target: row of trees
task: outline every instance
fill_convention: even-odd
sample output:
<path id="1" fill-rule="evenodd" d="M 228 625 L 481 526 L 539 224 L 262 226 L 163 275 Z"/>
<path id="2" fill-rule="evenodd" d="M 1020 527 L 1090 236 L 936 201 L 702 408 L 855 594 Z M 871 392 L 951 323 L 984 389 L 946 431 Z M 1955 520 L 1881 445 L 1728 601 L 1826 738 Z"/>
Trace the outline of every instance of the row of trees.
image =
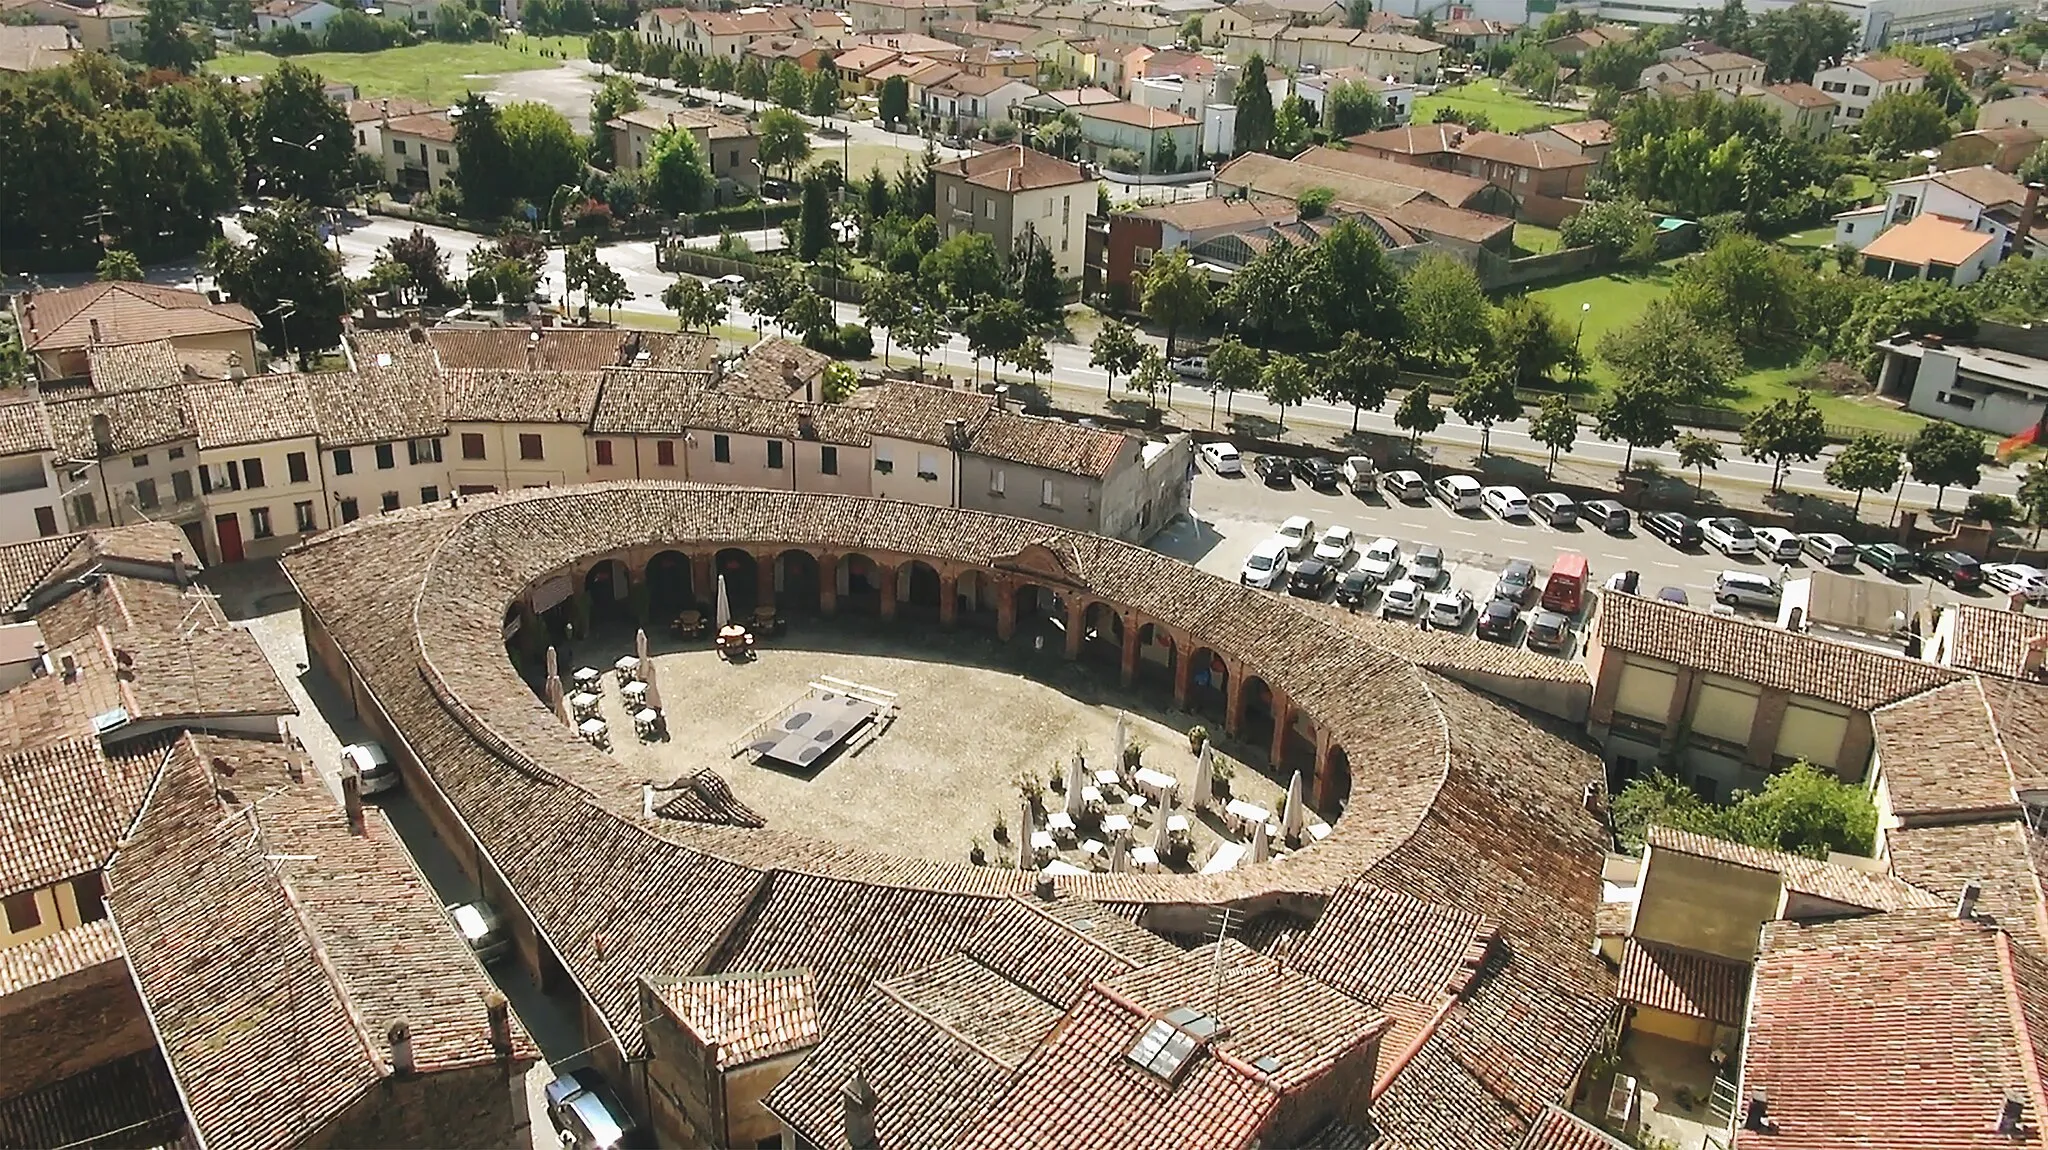
<path id="1" fill-rule="evenodd" d="M 705 87 L 756 101 L 770 101 L 783 108 L 822 117 L 832 115 L 841 99 L 840 79 L 827 54 L 815 71 L 807 71 L 790 61 L 781 61 L 771 70 L 759 57 L 748 55 L 737 60 L 715 56 L 707 58 L 687 49 L 679 50 L 664 42 L 645 40 L 630 28 L 616 32 L 598 31 L 588 37 L 587 52 L 591 61 L 658 80 L 674 79 L 683 88 Z"/>

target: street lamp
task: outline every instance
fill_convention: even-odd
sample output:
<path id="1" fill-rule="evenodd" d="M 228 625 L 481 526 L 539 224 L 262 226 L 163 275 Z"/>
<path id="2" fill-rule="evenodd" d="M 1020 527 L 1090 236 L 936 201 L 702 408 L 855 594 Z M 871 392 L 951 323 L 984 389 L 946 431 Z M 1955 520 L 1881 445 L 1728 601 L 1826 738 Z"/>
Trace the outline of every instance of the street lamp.
<path id="1" fill-rule="evenodd" d="M 761 244 L 765 245 L 767 240 L 767 211 L 765 195 L 765 185 L 768 179 L 768 171 L 758 157 L 754 157 L 750 161 L 759 173 L 760 178 L 757 190 L 757 201 L 761 204 L 762 230 Z"/>
<path id="2" fill-rule="evenodd" d="M 295 301 L 287 298 L 282 298 L 264 314 L 277 315 L 280 325 L 281 340 L 285 345 L 289 355 L 290 352 L 287 320 L 295 313 L 296 307 Z M 302 371 L 305 365 L 303 355 L 299 359 Z"/>
<path id="3" fill-rule="evenodd" d="M 1573 365 L 1573 382 L 1575 386 L 1579 381 L 1579 373 L 1582 356 L 1580 350 L 1586 316 L 1591 307 L 1590 302 L 1582 302 L 1577 331 L 1575 335 Z"/>

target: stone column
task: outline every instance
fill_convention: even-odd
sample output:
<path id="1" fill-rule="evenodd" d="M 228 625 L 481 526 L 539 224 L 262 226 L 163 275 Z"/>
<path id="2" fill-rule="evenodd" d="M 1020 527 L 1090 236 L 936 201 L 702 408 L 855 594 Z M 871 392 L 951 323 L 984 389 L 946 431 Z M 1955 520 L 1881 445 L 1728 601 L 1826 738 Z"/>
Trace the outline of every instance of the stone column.
<path id="1" fill-rule="evenodd" d="M 899 568 L 878 563 L 877 568 L 880 589 L 879 604 L 880 616 L 884 619 L 893 619 L 897 616 L 898 600 L 898 582 L 903 572 Z"/>
<path id="2" fill-rule="evenodd" d="M 1665 720 L 1665 728 L 1660 739 L 1660 751 L 1666 755 L 1676 752 L 1680 730 L 1684 729 L 1693 704 L 1699 673 L 1693 668 L 1679 668 L 1675 678 L 1673 691 Z"/>
<path id="3" fill-rule="evenodd" d="M 1275 691 L 1273 698 L 1273 709 L 1274 727 L 1269 754 L 1269 760 L 1275 767 L 1284 768 L 1287 737 L 1292 724 L 1294 707 Z"/>
<path id="4" fill-rule="evenodd" d="M 692 567 L 692 588 L 694 597 L 701 603 L 709 605 L 716 603 L 717 585 L 716 572 L 714 566 L 714 554 L 710 552 L 698 552 L 690 555 L 690 560 Z"/>
<path id="5" fill-rule="evenodd" d="M 1087 605 L 1074 596 L 1070 596 L 1066 624 L 1065 658 L 1071 661 L 1078 658 L 1081 650 L 1087 610 Z"/>
<path id="6" fill-rule="evenodd" d="M 1766 688 L 1761 691 L 1754 714 L 1747 745 L 1747 763 L 1756 769 L 1768 771 L 1771 767 L 1790 697 L 1788 691 Z"/>
<path id="7" fill-rule="evenodd" d="M 1123 620 L 1123 644 L 1120 650 L 1121 660 L 1120 676 L 1122 685 L 1128 688 L 1133 684 L 1138 667 L 1142 648 L 1139 637 L 1140 629 L 1133 617 L 1127 616 Z"/>
<path id="8" fill-rule="evenodd" d="M 1314 774 L 1311 781 L 1310 805 L 1319 810 L 1323 809 L 1332 780 L 1329 776 L 1334 768 L 1334 744 L 1330 734 L 1319 726 L 1316 733 Z"/>
<path id="9" fill-rule="evenodd" d="M 941 626 L 950 629 L 956 625 L 958 608 L 957 573 L 949 571 L 941 574 L 940 583 L 939 619 Z"/>
<path id="10" fill-rule="evenodd" d="M 757 569 L 757 602 L 763 606 L 774 607 L 777 602 L 778 593 L 776 587 L 777 551 L 753 551 L 753 555 Z"/>
<path id="11" fill-rule="evenodd" d="M 835 553 L 819 553 L 816 557 L 819 573 L 819 611 L 822 616 L 830 617 L 836 614 L 837 602 L 837 575 L 839 556 Z"/>
<path id="12" fill-rule="evenodd" d="M 1192 687 L 1192 676 L 1195 670 L 1192 653 L 1175 646 L 1173 663 L 1173 696 L 1175 708 L 1185 711 L 1189 708 L 1189 699 Z"/>
<path id="13" fill-rule="evenodd" d="M 1240 667 L 1230 667 L 1227 671 L 1224 729 L 1226 734 L 1233 737 L 1237 736 L 1242 729 L 1246 703 L 1243 684 L 1244 672 Z"/>
<path id="14" fill-rule="evenodd" d="M 1016 602 L 1014 589 L 1007 580 L 996 580 L 991 585 L 991 591 L 996 597 L 996 633 L 1000 641 L 1007 642 L 1014 638 L 1016 626 Z"/>

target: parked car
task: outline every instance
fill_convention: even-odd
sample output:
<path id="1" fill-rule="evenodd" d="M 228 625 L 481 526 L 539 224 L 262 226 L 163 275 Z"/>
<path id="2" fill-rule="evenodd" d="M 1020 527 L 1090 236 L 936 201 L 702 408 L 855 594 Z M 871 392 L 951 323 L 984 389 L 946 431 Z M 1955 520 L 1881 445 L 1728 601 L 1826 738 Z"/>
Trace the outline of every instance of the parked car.
<path id="1" fill-rule="evenodd" d="M 446 910 L 458 933 L 470 947 L 480 961 L 488 965 L 505 959 L 511 955 L 512 940 L 502 919 L 488 903 L 479 901 L 449 906 Z"/>
<path id="2" fill-rule="evenodd" d="M 1316 524 L 1307 516 L 1292 516 L 1285 520 L 1274 536 L 1286 544 L 1291 558 L 1300 558 L 1312 550 L 1316 536 Z"/>
<path id="3" fill-rule="evenodd" d="M 1924 554 L 1921 558 L 1922 567 L 1934 580 L 1944 583 L 1956 590 L 1975 589 L 1983 584 L 1983 569 L 1978 560 L 1967 553 L 1953 550 L 1938 550 Z"/>
<path id="4" fill-rule="evenodd" d="M 1428 494 L 1428 489 L 1420 473 L 1410 470 L 1399 470 L 1385 473 L 1380 484 L 1390 497 L 1402 502 L 1413 503 L 1426 501 Z"/>
<path id="5" fill-rule="evenodd" d="M 1861 561 L 1872 569 L 1893 577 L 1911 577 L 1917 574 L 1920 568 L 1920 559 L 1918 555 L 1901 545 L 1888 543 L 1863 544 L 1858 550 Z"/>
<path id="6" fill-rule="evenodd" d="M 1511 559 L 1503 568 L 1494 588 L 1494 597 L 1508 599 L 1519 605 L 1525 604 L 1536 583 L 1538 571 L 1533 563 L 1523 559 Z"/>
<path id="7" fill-rule="evenodd" d="M 1476 627 L 1478 637 L 1502 640 L 1512 640 L 1520 614 L 1519 604 L 1511 599 L 1495 598 L 1480 610 Z"/>
<path id="8" fill-rule="evenodd" d="M 1373 541 L 1364 551 L 1358 563 L 1358 570 L 1362 571 L 1376 584 L 1390 581 L 1398 576 L 1401 570 L 1401 554 L 1399 542 L 1389 537 L 1381 537 Z"/>
<path id="9" fill-rule="evenodd" d="M 1759 557 L 1772 562 L 1788 564 L 1798 560 L 1802 553 L 1802 537 L 1797 533 L 1783 527 L 1766 527 L 1753 530 L 1755 552 Z"/>
<path id="10" fill-rule="evenodd" d="M 1801 538 L 1804 552 L 1826 567 L 1852 569 L 1857 565 L 1857 549 L 1852 542 L 1840 534 L 1823 532 L 1806 534 Z"/>
<path id="11" fill-rule="evenodd" d="M 1195 355 L 1175 358 L 1169 365 L 1174 374 L 1186 379 L 1206 381 L 1209 377 L 1207 356 Z"/>
<path id="12" fill-rule="evenodd" d="M 1633 595 L 1639 593 L 1640 573 L 1632 569 L 1618 571 L 1608 577 L 1603 587 L 1609 591 Z"/>
<path id="13" fill-rule="evenodd" d="M 1745 523 L 1732 517 L 1717 517 L 1701 520 L 1699 526 L 1704 541 L 1731 558 L 1740 555 L 1753 555 L 1756 549 L 1756 541 L 1752 529 Z"/>
<path id="14" fill-rule="evenodd" d="M 1578 506 L 1569 496 L 1562 493 L 1550 492 L 1536 494 L 1530 498 L 1531 512 L 1554 528 L 1575 526 L 1578 519 Z"/>
<path id="15" fill-rule="evenodd" d="M 359 795 L 372 795 L 399 787 L 401 778 L 397 768 L 382 744 L 373 741 L 345 746 L 340 755 L 343 771 L 353 770 L 359 781 Z"/>
<path id="16" fill-rule="evenodd" d="M 1983 579 L 1987 587 L 2003 592 L 2020 594 L 2030 603 L 2048 602 L 2048 571 L 2026 564 L 2012 563 L 1993 563 L 1982 565 Z"/>
<path id="17" fill-rule="evenodd" d="M 1262 590 L 1272 590 L 1286 574 L 1289 551 L 1286 542 L 1277 538 L 1269 538 L 1256 545 L 1249 554 L 1241 570 L 1241 583 Z"/>
<path id="18" fill-rule="evenodd" d="M 1386 586 L 1382 594 L 1381 611 L 1383 616 L 1413 617 L 1421 607 L 1423 592 L 1421 586 L 1410 578 L 1401 578 Z"/>
<path id="19" fill-rule="evenodd" d="M 1370 595 L 1377 582 L 1370 574 L 1360 568 L 1353 568 L 1345 573 L 1337 584 L 1334 598 L 1338 604 L 1352 607 L 1361 606 Z"/>
<path id="20" fill-rule="evenodd" d="M 1613 500 L 1600 499 L 1587 501 L 1578 505 L 1578 514 L 1580 519 L 1611 535 L 1625 534 L 1631 530 L 1632 518 L 1628 508 Z"/>
<path id="21" fill-rule="evenodd" d="M 1342 474 L 1334 460 L 1319 456 L 1293 459 L 1292 468 L 1297 479 L 1320 491 L 1337 491 Z"/>
<path id="22" fill-rule="evenodd" d="M 1662 601 L 1683 606 L 1690 606 L 1689 597 L 1686 591 L 1682 588 L 1674 586 L 1664 586 L 1657 591 L 1656 598 Z"/>
<path id="23" fill-rule="evenodd" d="M 613 1150 L 639 1140 L 629 1112 L 599 1072 L 591 1068 L 581 1068 L 553 1080 L 544 1090 L 548 1116 L 559 1134 L 565 1150 Z"/>
<path id="24" fill-rule="evenodd" d="M 1782 587 L 1768 576 L 1751 571 L 1729 570 L 1717 574 L 1714 590 L 1714 601 L 1730 607 L 1745 607 L 1759 610 L 1774 611 L 1778 608 L 1782 593 Z"/>
<path id="25" fill-rule="evenodd" d="M 1302 561 L 1296 566 L 1289 581 L 1288 589 L 1290 594 L 1299 597 L 1319 600 L 1330 591 L 1335 579 L 1335 573 L 1331 566 L 1314 557 Z"/>
<path id="26" fill-rule="evenodd" d="M 1654 537 L 1661 539 L 1673 546 L 1681 549 L 1701 544 L 1703 536 L 1698 523 L 1684 515 L 1672 512 L 1655 512 L 1642 517 L 1645 530 Z"/>
<path id="27" fill-rule="evenodd" d="M 719 277 L 713 281 L 713 285 L 731 296 L 736 297 L 745 292 L 748 282 L 744 276 L 737 274 L 729 274 Z"/>
<path id="28" fill-rule="evenodd" d="M 1213 472 L 1219 475 L 1241 475 L 1243 471 L 1242 455 L 1233 444 L 1223 441 L 1215 441 L 1202 444 L 1199 450 Z"/>
<path id="29" fill-rule="evenodd" d="M 1460 630 L 1473 612 L 1474 606 L 1471 595 L 1463 591 L 1448 591 L 1428 596 L 1429 623 L 1431 627 L 1448 630 Z"/>
<path id="30" fill-rule="evenodd" d="M 1374 487 L 1377 475 L 1375 465 L 1369 456 L 1352 456 L 1346 458 L 1340 469 L 1343 480 L 1353 493 L 1360 498 L 1366 497 Z"/>
<path id="31" fill-rule="evenodd" d="M 1526 643 L 1532 648 L 1551 650 L 1561 650 L 1568 644 L 1572 621 L 1568 616 L 1554 611 L 1540 610 L 1532 614 L 1527 630 Z"/>
<path id="32" fill-rule="evenodd" d="M 1431 487 L 1432 494 L 1448 508 L 1457 512 L 1481 510 L 1482 505 L 1482 487 L 1476 479 L 1468 475 L 1454 473 L 1439 478 Z"/>
<path id="33" fill-rule="evenodd" d="M 1254 472 L 1267 486 L 1292 487 L 1292 473 L 1285 459 L 1271 455 L 1261 455 L 1254 461 Z"/>
<path id="34" fill-rule="evenodd" d="M 1416 548 L 1408 563 L 1409 576 L 1426 587 L 1433 587 L 1447 575 L 1442 548 L 1429 544 L 1423 544 Z"/>
<path id="35" fill-rule="evenodd" d="M 1500 519 L 1528 519 L 1531 513 L 1529 499 L 1518 487 L 1507 485 L 1486 486 L 1482 490 L 1482 501 L 1485 507 Z"/>
<path id="36" fill-rule="evenodd" d="M 1356 541 L 1351 528 L 1333 525 L 1326 529 L 1316 544 L 1313 553 L 1315 559 L 1323 562 L 1335 570 L 1340 570 L 1347 566 L 1355 553 Z"/>

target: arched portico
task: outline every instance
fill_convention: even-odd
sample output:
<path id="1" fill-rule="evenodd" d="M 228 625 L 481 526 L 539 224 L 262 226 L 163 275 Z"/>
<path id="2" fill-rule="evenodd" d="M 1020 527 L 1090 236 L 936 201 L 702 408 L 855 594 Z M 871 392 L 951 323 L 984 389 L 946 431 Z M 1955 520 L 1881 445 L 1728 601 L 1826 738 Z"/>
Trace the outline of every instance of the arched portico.
<path id="1" fill-rule="evenodd" d="M 650 607 L 657 618 L 671 618 L 681 611 L 698 605 L 702 598 L 693 584 L 693 564 L 688 556 L 678 550 L 662 550 L 649 560 L 644 577 L 648 586 Z"/>
<path id="2" fill-rule="evenodd" d="M 747 616 L 761 599 L 758 561 L 751 552 L 738 548 L 724 548 L 713 556 L 714 577 L 723 581 L 729 605 L 736 618 Z"/>
<path id="3" fill-rule="evenodd" d="M 785 610 L 813 613 L 821 609 L 821 582 L 818 559 L 810 552 L 796 547 L 783 551 L 774 558 L 774 582 L 777 604 Z"/>
<path id="4" fill-rule="evenodd" d="M 938 570 L 926 561 L 912 559 L 898 569 L 895 589 L 900 611 L 905 611 L 921 619 L 937 618 L 940 612 L 942 599 L 942 581 Z"/>
<path id="5" fill-rule="evenodd" d="M 624 563 L 614 558 L 599 559 L 584 576 L 583 591 L 589 600 L 593 622 L 614 621 L 628 617 L 631 613 L 628 599 L 631 589 L 629 569 Z"/>
<path id="6" fill-rule="evenodd" d="M 1086 659 L 1111 667 L 1121 666 L 1125 640 L 1123 619 L 1115 607 L 1107 602 L 1098 600 L 1088 604 L 1083 613 L 1080 637 L 1080 655 Z"/>
<path id="7" fill-rule="evenodd" d="M 1155 622 L 1147 622 L 1138 627 L 1135 656 L 1125 660 L 1133 669 L 1132 683 L 1172 689 L 1178 673 L 1180 656 L 1170 631 Z"/>
<path id="8" fill-rule="evenodd" d="M 849 553 L 840 557 L 835 566 L 834 580 L 836 597 L 840 610 L 879 615 L 885 571 L 875 560 L 865 554 Z"/>

